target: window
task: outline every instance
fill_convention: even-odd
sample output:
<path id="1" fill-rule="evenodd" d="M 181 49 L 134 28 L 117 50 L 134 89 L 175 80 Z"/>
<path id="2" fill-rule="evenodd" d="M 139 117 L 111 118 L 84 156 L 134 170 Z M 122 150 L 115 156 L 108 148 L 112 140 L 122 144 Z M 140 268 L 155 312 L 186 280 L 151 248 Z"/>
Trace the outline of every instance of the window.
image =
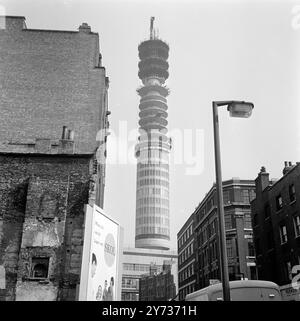
<path id="1" fill-rule="evenodd" d="M 250 190 L 250 202 L 257 197 L 256 196 L 256 195 L 254 190 Z"/>
<path id="2" fill-rule="evenodd" d="M 283 271 L 285 276 L 286 282 L 287 280 L 291 281 L 292 279 L 292 273 L 291 262 L 286 262 L 283 267 Z"/>
<path id="3" fill-rule="evenodd" d="M 264 209 L 265 218 L 271 217 L 270 216 L 271 214 L 270 207 L 269 203 L 266 203 Z"/>
<path id="4" fill-rule="evenodd" d="M 203 233 L 203 242 L 206 242 L 207 240 L 207 232 L 206 228 L 204 228 Z"/>
<path id="5" fill-rule="evenodd" d="M 31 271 L 31 277 L 34 278 L 46 278 L 48 277 L 49 261 L 49 257 L 47 258 L 38 257 L 34 257 L 32 258 Z"/>
<path id="6" fill-rule="evenodd" d="M 201 209 L 200 216 L 200 220 L 203 219 L 204 215 L 205 217 L 206 211 L 205 213 L 205 209 L 204 207 L 202 211 Z"/>
<path id="7" fill-rule="evenodd" d="M 258 215 L 256 212 L 253 217 L 253 226 L 257 226 L 258 224 Z"/>
<path id="8" fill-rule="evenodd" d="M 226 240 L 227 256 L 229 257 L 233 257 L 233 252 L 232 239 L 226 239 Z"/>
<path id="9" fill-rule="evenodd" d="M 232 227 L 232 218 L 231 214 L 227 214 L 226 216 L 225 214 L 225 229 L 231 229 Z"/>
<path id="10" fill-rule="evenodd" d="M 209 223 L 207 226 L 207 232 L 208 240 L 211 236 L 211 227 Z"/>
<path id="11" fill-rule="evenodd" d="M 229 280 L 231 281 L 236 279 L 235 272 L 235 267 L 233 266 L 229 266 L 228 268 Z"/>
<path id="12" fill-rule="evenodd" d="M 281 225 L 279 230 L 280 234 L 280 240 L 281 244 L 283 244 L 287 242 L 287 232 L 286 225 Z"/>
<path id="13" fill-rule="evenodd" d="M 261 254 L 261 249 L 260 240 L 258 237 L 255 241 L 255 246 L 256 254 L 259 255 Z"/>
<path id="14" fill-rule="evenodd" d="M 296 199 L 296 195 L 295 188 L 294 184 L 291 184 L 289 187 L 289 192 L 290 202 L 292 202 Z"/>
<path id="15" fill-rule="evenodd" d="M 294 216 L 293 220 L 294 224 L 295 235 L 296 237 L 300 236 L 300 216 Z"/>
<path id="16" fill-rule="evenodd" d="M 208 208 L 208 211 L 213 207 L 214 203 L 214 201 L 212 197 L 208 202 L 208 206 L 207 204 Z"/>
<path id="17" fill-rule="evenodd" d="M 271 230 L 270 229 L 267 233 L 267 245 L 268 249 L 270 249 L 274 248 L 274 242 L 273 231 Z"/>
<path id="18" fill-rule="evenodd" d="M 252 241 L 248 242 L 248 255 L 251 256 L 255 256 L 255 252 L 254 245 Z"/>
<path id="19" fill-rule="evenodd" d="M 244 228 L 250 229 L 252 228 L 251 215 L 249 214 L 245 214 L 244 219 Z"/>
<path id="20" fill-rule="evenodd" d="M 242 202 L 245 203 L 249 203 L 249 190 L 242 190 Z"/>
<path id="21" fill-rule="evenodd" d="M 276 198 L 276 207 L 277 211 L 281 209 L 283 207 L 282 196 L 280 195 L 279 194 Z"/>
<path id="22" fill-rule="evenodd" d="M 224 191 L 223 194 L 223 200 L 224 204 L 226 204 L 230 203 L 230 196 L 229 191 Z"/>
<path id="23" fill-rule="evenodd" d="M 215 226 L 215 221 L 213 221 L 210 226 L 212 227 L 210 227 L 211 231 L 211 234 L 212 236 L 215 235 L 216 231 Z"/>

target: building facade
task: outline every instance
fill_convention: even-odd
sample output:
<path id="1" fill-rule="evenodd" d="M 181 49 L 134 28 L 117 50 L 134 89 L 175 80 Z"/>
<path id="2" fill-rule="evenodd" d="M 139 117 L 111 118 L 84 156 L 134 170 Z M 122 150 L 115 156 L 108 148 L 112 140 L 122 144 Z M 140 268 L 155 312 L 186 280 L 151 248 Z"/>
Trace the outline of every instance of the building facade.
<path id="1" fill-rule="evenodd" d="M 176 295 L 176 287 L 174 281 L 174 275 L 171 271 L 172 267 L 172 261 L 170 265 L 168 262 L 164 262 L 161 272 L 157 272 L 156 266 L 150 266 L 150 273 L 142 276 L 140 280 L 140 284 L 139 293 L 140 301 L 168 301 L 174 299 Z"/>
<path id="2" fill-rule="evenodd" d="M 254 181 L 248 180 L 241 180 L 236 178 L 227 181 L 223 181 L 223 190 L 227 254 L 228 260 L 229 280 L 235 280 L 244 278 L 251 279 L 256 279 L 255 252 L 252 237 L 252 231 L 250 202 L 255 196 L 255 186 Z M 221 280 L 220 263 L 218 215 L 217 212 L 217 199 L 215 184 L 206 195 L 194 212 L 195 262 L 196 283 L 195 290 L 203 288 L 211 284 Z"/>
<path id="3" fill-rule="evenodd" d="M 136 144 L 135 155 L 137 159 L 137 180 L 136 203 L 136 224 L 135 247 L 139 248 L 160 249 L 169 250 L 170 234 L 169 201 L 169 155 L 171 147 L 171 142 L 167 135 L 167 97 L 169 90 L 163 85 L 168 77 L 168 58 L 169 46 L 164 42 L 156 37 L 153 27 L 153 23 L 154 17 L 152 17 L 150 28 L 150 39 L 143 42 L 138 47 L 140 60 L 139 65 L 139 77 L 142 81 L 143 85 L 137 91 L 141 98 L 139 106 L 140 111 L 139 130 L 140 135 Z"/>
<path id="4" fill-rule="evenodd" d="M 194 228 L 194 212 L 186 222 L 177 235 L 178 257 L 178 286 L 179 290 L 178 295 L 179 300 L 183 300 L 186 296 L 186 295 L 195 291 L 196 276 L 195 273 L 195 253 L 194 249 L 195 245 Z"/>
<path id="5" fill-rule="evenodd" d="M 105 143 L 108 132 L 107 109 L 108 81 L 99 50 L 99 36 L 84 22 L 77 31 L 39 30 L 26 28 L 25 17 L 1 16 L 5 28 L 0 30 L 0 85 L 1 89 L 0 102 L 0 300 L 75 300 L 80 278 L 83 237 L 84 204 L 103 206 L 105 178 Z"/>
<path id="6" fill-rule="evenodd" d="M 251 204 L 252 220 L 254 240 L 255 245 L 258 275 L 258 279 L 269 280 L 274 282 L 281 286 L 288 286 L 292 282 L 294 266 L 300 265 L 300 201 L 300 163 L 293 164 L 290 162 L 285 162 L 282 177 L 275 181 L 269 179 L 269 174 L 263 166 L 255 181 L 256 185 L 256 197 Z M 300 268 L 294 272 L 299 273 Z"/>
<path id="7" fill-rule="evenodd" d="M 178 276 L 177 267 L 177 254 L 175 251 L 157 250 L 150 249 L 132 248 L 123 248 L 123 263 L 122 282 L 122 286 L 121 301 L 140 301 L 140 281 L 142 276 L 149 275 L 151 271 L 155 270 L 156 273 L 161 273 L 163 270 L 163 266 L 166 261 L 172 263 L 171 273 L 175 286 L 176 294 L 178 287 L 177 274 Z"/>

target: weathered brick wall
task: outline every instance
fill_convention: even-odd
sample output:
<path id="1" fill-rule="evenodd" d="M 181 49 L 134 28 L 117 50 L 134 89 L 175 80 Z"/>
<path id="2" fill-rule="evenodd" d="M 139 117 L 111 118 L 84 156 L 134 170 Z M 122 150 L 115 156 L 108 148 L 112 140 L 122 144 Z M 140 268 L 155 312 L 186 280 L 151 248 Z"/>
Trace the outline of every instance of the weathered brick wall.
<path id="1" fill-rule="evenodd" d="M 46 156 L 6 155 L 1 154 L 0 159 L 0 265 L 5 265 L 6 289 L 0 289 L 0 300 L 15 300 L 17 294 L 17 299 L 42 299 L 75 300 L 76 286 L 79 282 L 80 276 L 81 255 L 83 240 L 84 204 L 88 203 L 90 183 L 93 167 L 93 156 Z M 50 257 L 49 274 L 49 283 L 43 284 L 29 279 L 31 258 L 35 256 L 45 256 Z"/>
<path id="2" fill-rule="evenodd" d="M 105 75 L 105 68 L 99 66 L 99 34 L 87 31 L 73 32 L 67 31 L 63 32 L 57 31 L 22 29 L 24 19 L 9 17 L 6 20 L 6 29 L 0 31 L 0 150 L 5 151 L 4 143 L 29 141 L 39 138 L 59 139 L 64 125 L 75 131 L 75 153 L 89 153 L 95 150 L 97 132 L 103 124 L 107 107 L 106 96 L 108 81 Z"/>
<path id="3" fill-rule="evenodd" d="M 107 127 L 107 101 L 108 79 L 99 59 L 99 34 L 92 33 L 87 25 L 82 25 L 77 32 L 26 29 L 23 17 L 6 17 L 6 29 L 0 31 L 0 275 L 0 300 L 9 300 L 40 299 L 74 300 L 79 281 L 83 236 L 84 204 L 95 201 L 101 207 L 103 203 L 105 164 L 95 172 L 94 162 L 97 143 L 96 139 L 98 130 Z M 31 279 L 32 257 L 50 257 L 48 281 L 40 283 Z M 60 140 L 63 126 L 75 131 L 74 139 Z M 105 132 L 100 139 L 105 140 Z M 5 269 L 3 278 L 3 265 Z"/>

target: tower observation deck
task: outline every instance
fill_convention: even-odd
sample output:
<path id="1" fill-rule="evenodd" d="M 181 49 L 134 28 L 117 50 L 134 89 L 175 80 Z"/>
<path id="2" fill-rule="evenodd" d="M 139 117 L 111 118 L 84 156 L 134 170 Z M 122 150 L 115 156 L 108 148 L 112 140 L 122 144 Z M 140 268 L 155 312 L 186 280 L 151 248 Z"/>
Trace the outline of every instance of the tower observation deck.
<path id="1" fill-rule="evenodd" d="M 164 84 L 169 75 L 168 70 L 169 65 L 167 61 L 169 54 L 169 46 L 164 42 L 158 38 L 153 27 L 154 17 L 151 17 L 150 30 L 150 39 L 142 42 L 138 47 L 140 61 L 138 65 L 139 69 L 138 75 L 143 84 L 137 91 L 140 96 L 139 113 L 139 134 L 138 142 L 135 149 L 135 155 L 137 159 L 137 181 L 136 204 L 136 225 L 135 246 L 138 248 L 161 249 L 168 250 L 170 241 L 169 198 L 169 155 L 171 147 L 171 140 L 167 137 L 168 114 L 167 97 L 169 93 L 168 89 Z"/>

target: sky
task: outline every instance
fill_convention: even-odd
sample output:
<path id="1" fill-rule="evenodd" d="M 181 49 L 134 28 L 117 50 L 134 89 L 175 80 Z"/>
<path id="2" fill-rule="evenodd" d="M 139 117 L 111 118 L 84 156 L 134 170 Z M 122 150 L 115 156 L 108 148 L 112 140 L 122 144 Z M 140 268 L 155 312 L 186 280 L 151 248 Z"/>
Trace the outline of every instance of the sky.
<path id="1" fill-rule="evenodd" d="M 254 102 L 254 109 L 251 117 L 247 119 L 230 118 L 225 107 L 219 109 L 220 121 L 222 172 L 223 181 L 237 176 L 242 179 L 255 179 L 261 167 L 265 166 L 271 178 L 281 178 L 284 161 L 300 161 L 299 73 L 300 1 L 242 0 L 237 1 L 215 0 L 206 1 L 174 0 L 129 1 L 113 0 L 0 0 L 0 14 L 25 16 L 28 29 L 76 30 L 82 22 L 87 22 L 94 32 L 99 33 L 102 62 L 110 81 L 109 95 L 110 125 L 112 133 L 120 134 L 120 122 L 126 122 L 128 131 L 138 128 L 139 97 L 135 90 L 142 85 L 138 75 L 138 44 L 149 37 L 150 16 L 155 16 L 154 27 L 159 29 L 159 37 L 169 44 L 169 79 L 165 82 L 171 92 L 168 98 L 168 126 L 170 133 L 190 133 L 183 147 L 179 144 L 172 149 L 171 158 L 183 151 L 183 162 L 172 161 L 170 167 L 170 198 L 171 246 L 176 250 L 176 235 L 180 229 L 211 187 L 215 180 L 212 116 L 212 100 L 242 100 Z M 124 227 L 124 246 L 134 246 L 136 183 L 136 165 L 132 161 L 126 164 L 107 164 L 104 210 Z M 108 137 L 108 154 L 114 149 Z M 195 160 L 184 156 L 190 151 Z"/>

